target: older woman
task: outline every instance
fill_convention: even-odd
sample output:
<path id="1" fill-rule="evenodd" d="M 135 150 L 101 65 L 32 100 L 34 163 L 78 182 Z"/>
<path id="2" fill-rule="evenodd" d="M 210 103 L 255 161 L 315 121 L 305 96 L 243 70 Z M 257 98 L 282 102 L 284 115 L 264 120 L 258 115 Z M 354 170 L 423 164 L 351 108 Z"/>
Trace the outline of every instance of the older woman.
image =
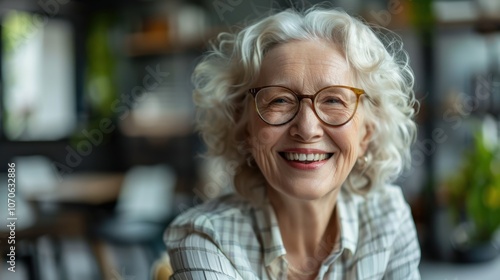
<path id="1" fill-rule="evenodd" d="M 394 39 L 384 44 L 369 27 L 344 12 L 315 7 L 304 12 L 284 11 L 261 20 L 235 34 L 222 34 L 196 68 L 193 78 L 196 89 L 194 97 L 198 110 L 197 124 L 211 155 L 219 156 L 236 165 L 234 180 L 237 193 L 219 198 L 198 206 L 180 215 L 167 230 L 165 239 L 174 272 L 173 279 L 419 279 L 420 250 L 410 210 L 399 188 L 391 184 L 410 159 L 410 146 L 415 137 L 413 76 L 405 54 Z"/>

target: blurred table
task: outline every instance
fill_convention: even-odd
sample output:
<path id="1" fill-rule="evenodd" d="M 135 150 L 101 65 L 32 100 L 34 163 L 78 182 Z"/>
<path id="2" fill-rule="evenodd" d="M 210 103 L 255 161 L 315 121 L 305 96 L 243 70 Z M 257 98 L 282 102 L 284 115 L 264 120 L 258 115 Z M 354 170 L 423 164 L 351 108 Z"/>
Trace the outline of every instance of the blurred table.
<path id="1" fill-rule="evenodd" d="M 92 205 L 97 205 L 116 201 L 121 189 L 124 178 L 124 173 L 88 173 L 86 174 L 77 174 L 66 177 L 60 183 L 49 190 L 36 191 L 36 190 L 24 193 L 24 197 L 29 201 L 39 202 L 72 203 Z"/>
<path id="2" fill-rule="evenodd" d="M 500 279 L 500 256 L 489 262 L 469 264 L 442 262 L 440 262 L 422 259 L 420 266 L 421 279 L 430 280 L 496 280 Z"/>
<path id="3" fill-rule="evenodd" d="M 28 279 L 55 279 L 51 275 L 65 275 L 60 279 L 69 279 L 67 274 L 84 275 L 79 279 L 96 279 L 106 267 L 101 266 L 94 251 L 95 242 L 89 234 L 99 218 L 109 211 L 119 197 L 125 177 L 124 173 L 80 173 L 66 176 L 60 181 L 55 181 L 50 184 L 36 178 L 30 181 L 28 187 L 18 187 L 18 192 L 16 196 L 16 212 L 19 223 L 28 220 L 33 222 L 23 228 L 16 228 L 16 254 L 19 265 L 23 266 Z M 0 261 L 4 262 L 5 254 L 1 254 Z M 4 279 L 1 269 L 0 271 L 0 279 Z"/>

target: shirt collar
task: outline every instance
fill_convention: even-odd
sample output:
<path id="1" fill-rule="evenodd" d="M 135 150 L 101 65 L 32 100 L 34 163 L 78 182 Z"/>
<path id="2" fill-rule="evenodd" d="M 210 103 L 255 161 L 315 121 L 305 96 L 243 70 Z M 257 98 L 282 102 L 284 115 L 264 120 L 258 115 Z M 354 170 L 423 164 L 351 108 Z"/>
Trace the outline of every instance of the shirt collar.
<path id="1" fill-rule="evenodd" d="M 256 219 L 261 238 L 264 251 L 264 261 L 266 266 L 270 266 L 275 260 L 286 254 L 276 216 L 274 211 L 268 199 L 266 191 L 264 187 L 260 187 L 253 190 L 252 200 L 256 207 Z M 353 256 L 357 249 L 359 230 L 358 205 L 363 199 L 362 197 L 348 192 L 343 187 L 338 196 L 337 203 L 338 214 L 340 226 L 340 251 L 348 250 Z M 325 260 L 327 264 L 335 260 L 335 256 L 331 255 Z"/>
<path id="2" fill-rule="evenodd" d="M 341 249 L 349 250 L 352 255 L 355 254 L 358 242 L 359 228 L 358 207 L 359 203 L 363 200 L 363 197 L 350 193 L 343 188 L 339 193 L 337 201 L 338 214 L 340 219 L 341 237 L 340 235 Z"/>
<path id="3" fill-rule="evenodd" d="M 264 258 L 265 266 L 270 266 L 273 261 L 286 254 L 276 216 L 267 196 L 265 187 L 260 187 L 253 190 L 252 201 L 255 205 L 255 214 L 258 227 L 264 252 Z"/>

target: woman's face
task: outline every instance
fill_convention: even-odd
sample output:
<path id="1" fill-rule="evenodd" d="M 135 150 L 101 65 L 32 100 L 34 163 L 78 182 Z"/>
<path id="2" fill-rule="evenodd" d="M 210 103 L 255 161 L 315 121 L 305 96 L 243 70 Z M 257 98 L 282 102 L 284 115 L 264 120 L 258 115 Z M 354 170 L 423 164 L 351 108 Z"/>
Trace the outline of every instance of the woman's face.
<path id="1" fill-rule="evenodd" d="M 279 126 L 271 126 L 261 120 L 252 103 L 249 116 L 248 132 L 252 155 L 271 189 L 285 195 L 300 199 L 311 200 L 322 198 L 341 186 L 347 177 L 358 157 L 363 155 L 369 140 L 370 131 L 364 121 L 363 107 L 359 106 L 352 120 L 340 127 L 333 127 L 321 122 L 314 113 L 311 99 L 302 99 L 299 113 L 289 123 Z M 294 41 L 280 45 L 272 49 L 265 55 L 259 76 L 254 86 L 280 85 L 290 88 L 299 94 L 312 95 L 326 86 L 337 85 L 355 86 L 345 58 L 335 45 L 319 40 L 314 41 Z M 302 156 L 315 155 L 318 160 L 306 162 L 286 159 L 295 154 Z"/>

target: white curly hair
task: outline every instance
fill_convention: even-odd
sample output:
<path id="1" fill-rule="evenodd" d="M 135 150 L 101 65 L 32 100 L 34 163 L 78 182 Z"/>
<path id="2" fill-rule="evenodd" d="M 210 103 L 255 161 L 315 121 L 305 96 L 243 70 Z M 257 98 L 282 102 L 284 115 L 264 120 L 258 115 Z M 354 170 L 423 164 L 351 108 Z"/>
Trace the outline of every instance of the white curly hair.
<path id="1" fill-rule="evenodd" d="M 341 10 L 316 6 L 303 11 L 290 9 L 270 15 L 234 33 L 222 33 L 210 44 L 209 49 L 195 68 L 192 78 L 195 87 L 194 94 L 194 102 L 197 108 L 196 126 L 207 146 L 207 155 L 221 157 L 234 167 L 234 184 L 238 192 L 245 196 L 248 191 L 264 182 L 263 175 L 255 164 L 247 164 L 253 161 L 248 144 L 246 106 L 249 88 L 257 77 L 263 58 L 269 50 L 277 45 L 298 40 L 314 40 L 321 39 L 337 46 L 343 51 L 357 86 L 363 88 L 369 97 L 369 101 L 363 98 L 359 106 L 364 106 L 367 121 L 373 130 L 366 154 L 371 163 L 362 170 L 354 168 L 349 175 L 345 185 L 349 191 L 366 194 L 372 189 L 393 182 L 411 162 L 410 148 L 416 137 L 416 125 L 414 121 L 417 103 L 413 90 L 414 78 L 407 53 L 402 49 L 402 43 L 398 36 L 387 30 L 371 26 Z"/>

